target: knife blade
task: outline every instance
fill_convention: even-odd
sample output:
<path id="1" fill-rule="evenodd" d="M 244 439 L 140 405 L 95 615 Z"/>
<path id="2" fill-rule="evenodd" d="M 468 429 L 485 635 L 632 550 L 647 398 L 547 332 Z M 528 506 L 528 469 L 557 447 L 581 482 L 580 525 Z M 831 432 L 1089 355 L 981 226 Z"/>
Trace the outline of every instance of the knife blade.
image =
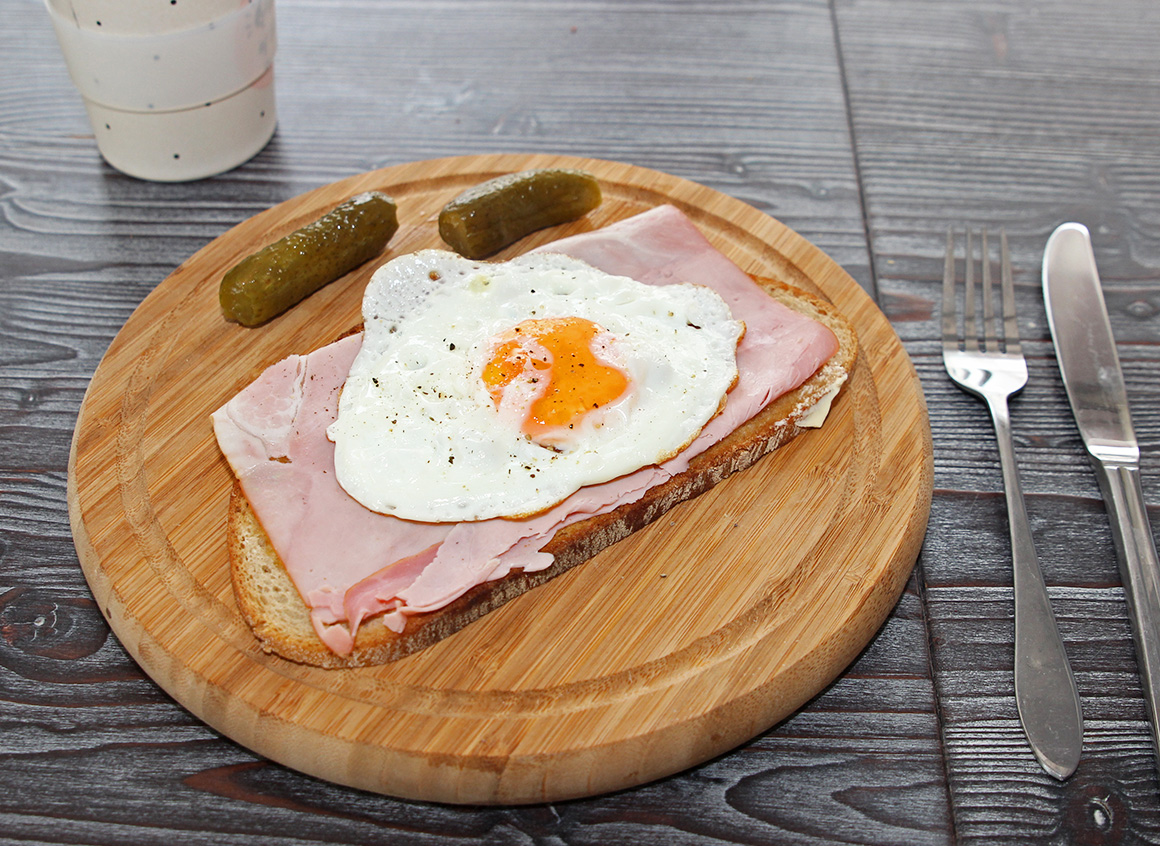
<path id="1" fill-rule="evenodd" d="M 1141 680 L 1150 719 L 1154 750 L 1160 770 L 1160 732 L 1157 721 L 1160 714 L 1160 566 L 1140 483 L 1140 452 L 1132 424 L 1124 380 L 1087 228 L 1077 223 L 1064 223 L 1055 230 L 1046 244 L 1042 270 L 1042 284 L 1048 320 L 1063 380 L 1078 427 L 1097 476 L 1107 510 L 1132 627 Z"/>

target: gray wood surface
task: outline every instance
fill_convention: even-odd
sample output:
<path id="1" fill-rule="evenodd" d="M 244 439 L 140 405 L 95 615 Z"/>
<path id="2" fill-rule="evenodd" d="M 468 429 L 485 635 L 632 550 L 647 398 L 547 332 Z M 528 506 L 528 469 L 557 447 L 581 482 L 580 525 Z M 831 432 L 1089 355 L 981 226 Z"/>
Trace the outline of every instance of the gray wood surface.
<path id="1" fill-rule="evenodd" d="M 722 0 L 410 0 L 278 0 L 278 134 L 255 160 L 218 178 L 175 186 L 138 182 L 103 165 L 39 0 L 0 0 L 0 532 L 0 843 L 200 844 L 331 843 L 741 844 L 1160 843 L 1160 790 L 1106 516 L 1070 415 L 1050 344 L 1038 284 L 1042 245 L 1055 224 L 1073 218 L 1091 227 L 1143 451 L 1146 499 L 1160 519 L 1160 130 L 1160 7 L 1151 0 Z M 326 784 L 265 761 L 196 721 L 148 680 L 110 634 L 83 580 L 70 536 L 64 489 L 69 440 L 84 389 L 103 352 L 137 303 L 189 254 L 249 215 L 325 182 L 385 165 L 446 155 L 497 151 L 560 152 L 626 161 L 702 182 L 778 217 L 829 253 L 880 300 L 924 380 L 935 445 L 935 501 L 917 571 L 890 620 L 850 670 L 795 716 L 735 751 L 673 778 L 609 796 L 540 807 L 473 809 L 404 802 Z M 1060 785 L 1040 771 L 1022 738 L 1012 696 L 1011 574 L 997 453 L 983 405 L 951 385 L 940 365 L 935 323 L 946 226 L 970 223 L 1008 229 L 1032 382 L 1011 409 L 1035 537 L 1080 687 L 1086 723 L 1084 757 L 1074 778 Z"/>

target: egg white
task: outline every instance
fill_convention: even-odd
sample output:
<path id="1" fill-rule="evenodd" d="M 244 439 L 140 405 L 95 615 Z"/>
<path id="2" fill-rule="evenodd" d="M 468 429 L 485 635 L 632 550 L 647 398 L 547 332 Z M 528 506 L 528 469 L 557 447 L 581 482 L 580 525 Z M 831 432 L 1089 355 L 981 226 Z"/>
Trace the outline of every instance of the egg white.
<path id="1" fill-rule="evenodd" d="M 342 391 L 338 416 L 327 432 L 334 444 L 337 480 L 349 494 L 371 510 L 424 522 L 451 522 L 531 515 L 552 507 L 583 486 L 601 483 L 679 453 L 717 412 L 737 376 L 735 349 L 744 329 L 718 295 L 708 288 L 684 284 L 656 286 L 610 275 L 563 255 L 539 254 L 501 263 L 472 262 L 446 251 L 428 250 L 396 258 L 376 271 L 363 297 L 364 340 Z M 606 356 L 630 376 L 627 394 L 586 418 L 576 436 L 548 447 L 526 438 L 512 414 L 496 407 L 481 377 L 494 338 L 524 320 L 571 316 L 591 320 L 612 334 Z"/>

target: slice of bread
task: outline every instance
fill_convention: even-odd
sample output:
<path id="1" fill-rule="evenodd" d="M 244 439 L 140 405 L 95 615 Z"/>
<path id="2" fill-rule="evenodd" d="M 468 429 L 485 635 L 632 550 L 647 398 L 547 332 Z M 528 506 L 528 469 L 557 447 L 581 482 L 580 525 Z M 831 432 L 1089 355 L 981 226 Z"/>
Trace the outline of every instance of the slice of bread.
<path id="1" fill-rule="evenodd" d="M 843 384 L 854 365 L 859 345 L 852 325 L 829 303 L 807 292 L 770 280 L 757 279 L 767 293 L 785 305 L 828 326 L 838 338 L 838 351 L 798 388 L 778 398 L 720 442 L 692 460 L 686 471 L 649 490 L 641 500 L 564 527 L 542 548 L 556 559 L 548 569 L 532 573 L 514 572 L 505 578 L 479 585 L 441 610 L 409 617 L 404 633 L 396 634 L 371 617 L 358 628 L 353 652 L 344 656 L 332 652 L 316 637 L 308 610 L 257 519 L 239 485 L 235 483 L 229 504 L 228 541 L 232 579 L 237 602 L 263 649 L 298 662 L 329 668 L 358 667 L 389 662 L 424 648 L 448 636 L 492 610 L 586 560 L 652 522 L 679 503 L 699 495 L 733 473 L 741 471 L 803 431 L 799 424 L 814 405 Z"/>

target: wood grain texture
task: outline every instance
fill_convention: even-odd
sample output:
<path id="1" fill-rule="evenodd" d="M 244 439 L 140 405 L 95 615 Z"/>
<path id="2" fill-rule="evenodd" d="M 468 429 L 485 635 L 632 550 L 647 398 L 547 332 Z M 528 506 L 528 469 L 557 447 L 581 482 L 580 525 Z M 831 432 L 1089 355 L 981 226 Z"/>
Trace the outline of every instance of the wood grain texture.
<path id="1" fill-rule="evenodd" d="M 906 344 L 926 391 L 935 443 L 936 495 L 922 569 L 957 837 L 964 843 L 1160 843 L 1160 795 L 1128 623 L 1103 504 L 1067 403 L 1046 324 L 1040 282 L 1043 247 L 1054 226 L 1075 219 L 1090 226 L 1143 453 L 1144 494 L 1153 511 L 1160 500 L 1160 421 L 1157 417 L 1157 340 L 1160 336 L 1160 242 L 1156 223 L 1160 168 L 1154 149 L 1160 128 L 1160 63 L 1153 45 L 1160 30 L 1156 4 L 1134 0 L 1099 5 L 1061 0 L 1033 3 L 933 3 L 886 0 L 840 0 L 835 7 L 881 303 Z M 938 297 L 946 226 L 1004 227 L 1011 239 L 1021 330 L 1030 370 L 1030 385 L 1011 403 L 1012 424 L 1037 547 L 1079 686 L 1085 719 L 1085 745 L 1078 772 L 1066 785 L 1044 779 L 1027 750 L 1014 709 L 1011 568 L 997 451 L 985 408 L 948 382 L 938 353 Z"/>
<path id="2" fill-rule="evenodd" d="M 354 173 L 436 155 L 523 150 L 596 155 L 678 174 L 742 198 L 800 231 L 868 287 L 872 280 L 827 2 L 487 0 L 487 14 L 478 13 L 478 0 L 279 0 L 279 130 L 270 146 L 244 167 L 208 181 L 163 187 L 121 176 L 102 163 L 38 0 L 0 0 L 5 13 L 0 68 L 0 245 L 5 273 L 0 274 L 0 409 L 7 445 L 0 494 L 0 572 L 5 584 L 34 587 L 52 597 L 91 597 L 73 549 L 65 505 L 65 461 L 82 394 L 105 349 L 137 304 L 183 260 L 233 225 L 289 197 Z M 849 672 L 790 720 L 744 748 L 663 782 L 590 800 L 514 809 L 455 808 L 390 799 L 312 779 L 262 759 L 205 726 L 148 679 L 112 635 L 98 651 L 75 662 L 32 654 L 30 641 L 1 642 L 4 729 L 0 741 L 10 777 L 0 798 L 0 838 L 30 842 L 267 844 L 272 843 L 572 843 L 831 843 L 838 839 L 803 810 L 838 807 L 859 822 L 841 827 L 851 842 L 893 844 L 900 841 L 892 792 L 876 790 L 874 759 L 940 761 L 940 746 L 921 606 L 913 580 L 895 613 Z M 776 769 L 779 787 L 808 805 L 759 818 L 728 802 L 730 789 Z M 945 780 L 921 780 L 924 837 L 952 837 Z M 524 73 L 510 50 L 490 50 L 494 38 L 520 49 L 550 51 L 552 73 Z M 68 631 L 49 627 L 20 598 L 7 612 L 28 612 L 41 646 L 67 639 Z M 96 631 L 106 627 L 95 603 L 77 610 Z M 834 766 L 834 755 L 856 755 L 861 767 Z M 783 749 L 795 756 L 794 767 L 778 768 Z"/>
<path id="3" fill-rule="evenodd" d="M 552 801 L 614 790 L 655 779 L 722 753 L 785 717 L 834 679 L 879 628 L 901 590 L 921 543 L 930 499 L 930 451 L 924 405 L 913 370 L 888 324 L 862 290 L 839 267 L 789 229 L 746 205 L 693 183 L 631 166 L 558 157 L 494 156 L 438 160 L 373 172 L 310 192 L 236 227 L 195 254 L 148 297 L 118 334 L 92 380 L 77 424 L 70 470 L 70 509 L 77 548 L 91 588 L 119 638 L 154 678 L 196 714 L 244 744 L 291 766 L 345 784 L 415 798 L 468 803 Z M 279 357 L 316 348 L 357 322 L 362 288 L 377 262 L 364 267 L 257 331 L 224 322 L 215 297 L 221 273 L 238 259 L 358 191 L 378 188 L 397 198 L 402 223 L 389 255 L 440 244 L 434 226 L 437 209 L 464 188 L 503 172 L 546 166 L 580 167 L 598 175 L 606 198 L 600 209 L 576 224 L 536 235 L 502 254 L 511 255 L 568 232 L 603 225 L 666 201 L 676 203 L 743 269 L 823 292 L 854 322 L 865 351 L 826 424 L 592 560 L 429 649 L 384 667 L 338 673 L 301 666 L 260 653 L 233 602 L 224 550 L 224 506 L 231 479 L 212 438 L 207 415 Z"/>
<path id="4" fill-rule="evenodd" d="M 1091 227 L 1143 449 L 1145 495 L 1155 511 L 1160 471 L 1158 164 L 1157 6 L 1149 0 L 832 0 L 279 0 L 279 131 L 262 155 L 228 175 L 182 186 L 157 186 L 123 177 L 100 162 L 79 100 L 66 74 L 40 0 L 0 0 L 0 268 L 0 718 L 6 789 L 0 792 L 0 841 L 28 843 L 443 843 L 641 844 L 1160 843 L 1160 801 L 1107 526 L 1047 341 L 1037 277 L 1043 242 L 1056 222 L 1077 218 Z M 785 222 L 829 254 L 878 297 L 924 382 L 935 445 L 935 508 L 916 574 L 878 636 L 843 676 L 789 719 L 736 751 L 659 782 L 597 798 L 521 808 L 451 807 L 391 799 L 312 779 L 262 759 L 203 725 L 149 680 L 106 628 L 75 558 L 65 507 L 65 461 L 80 400 L 101 355 L 137 304 L 184 259 L 237 222 L 316 186 L 371 169 L 434 156 L 516 150 L 599 156 L 678 174 L 737 197 Z M 1052 596 L 1067 604 L 1066 640 L 1079 674 L 1089 736 L 1080 770 L 1062 789 L 1038 770 L 1014 723 L 1010 683 L 1010 580 L 998 463 L 984 408 L 948 382 L 939 361 L 935 315 L 945 225 L 968 222 L 1005 225 L 1011 238 L 1032 382 L 1012 406 L 1021 467 Z M 94 631 L 104 633 L 103 646 L 81 658 Z M 529 73 L 517 59 L 541 51 Z"/>

